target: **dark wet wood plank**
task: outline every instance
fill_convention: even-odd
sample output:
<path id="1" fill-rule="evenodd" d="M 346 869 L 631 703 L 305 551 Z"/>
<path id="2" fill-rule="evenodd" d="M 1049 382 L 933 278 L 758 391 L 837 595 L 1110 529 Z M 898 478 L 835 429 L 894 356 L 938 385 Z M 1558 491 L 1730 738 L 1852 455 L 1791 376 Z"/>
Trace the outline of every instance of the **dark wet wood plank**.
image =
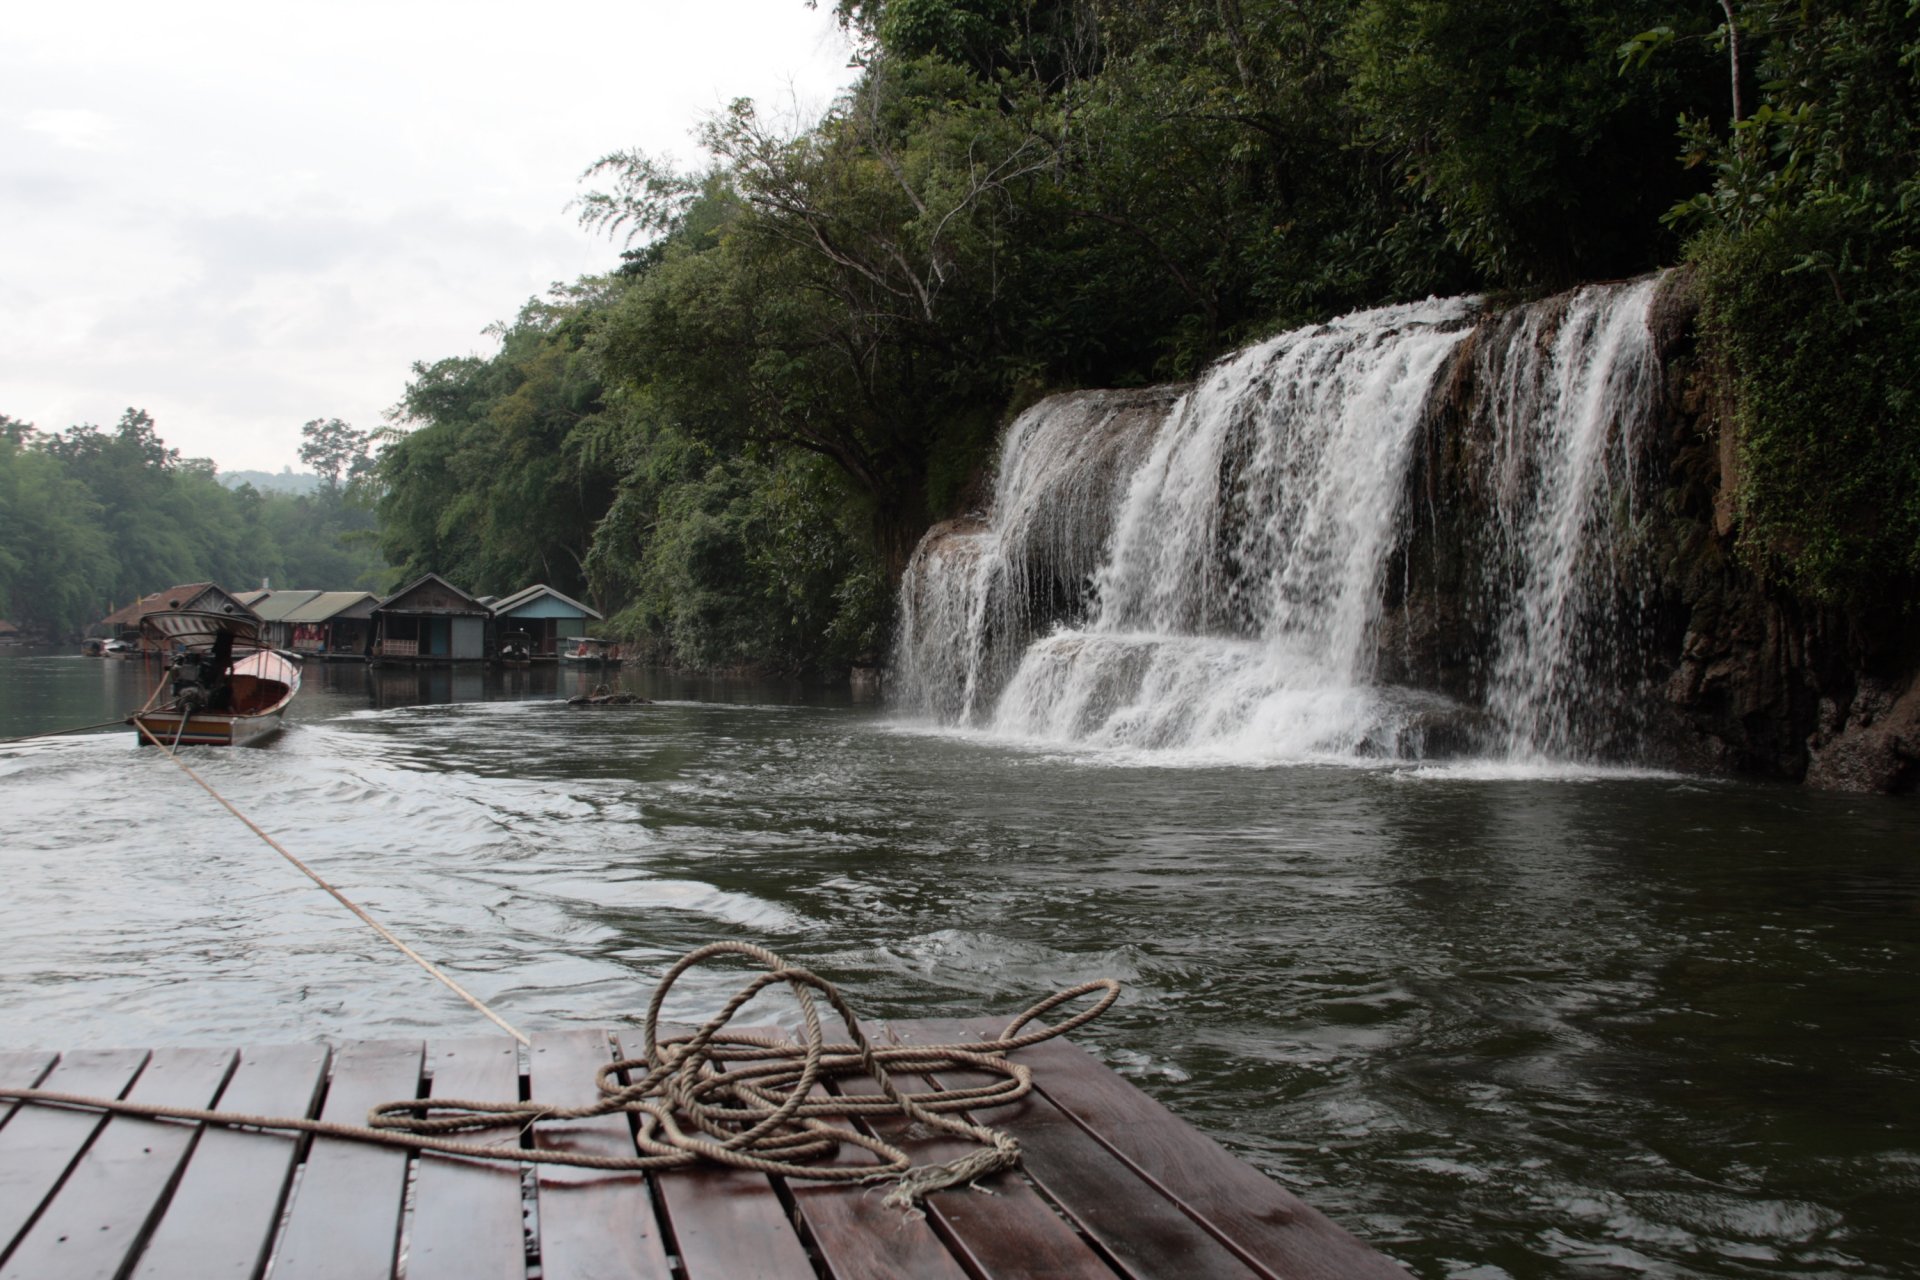
<path id="1" fill-rule="evenodd" d="M 1046 1277 L 1050 1280 L 1113 1280 L 1116 1272 L 1088 1241 L 1047 1202 L 1026 1177 L 1017 1172 L 998 1175 L 982 1184 L 990 1194 L 970 1188 L 958 1188 L 929 1196 L 924 1206 L 928 1221 L 971 1273 L 1001 1280 Z M 917 1163 L 942 1163 L 972 1153 L 976 1145 L 963 1139 L 944 1136 L 909 1136 L 910 1122 L 903 1116 L 867 1119 L 868 1129 L 907 1151 Z M 877 1082 L 847 1079 L 841 1086 L 850 1094 L 878 1094 Z M 926 1090 L 932 1084 L 918 1076 L 899 1076 L 895 1082 L 904 1089 Z"/>
<path id="2" fill-rule="evenodd" d="M 142 1246 L 200 1131 L 197 1125 L 112 1115 L 0 1271 L 0 1280 L 114 1280 Z M 132 1100 L 162 1106 L 203 1108 L 214 1102 L 228 1077 L 237 1055 L 232 1050 L 162 1049 L 155 1051 L 128 1096 Z"/>
<path id="3" fill-rule="evenodd" d="M 394 1273 L 408 1160 L 406 1151 L 322 1136 L 313 1141 L 273 1265 L 273 1280 L 384 1280 Z M 342 1047 L 336 1056 L 321 1119 L 363 1125 L 373 1104 L 418 1096 L 423 1051 L 420 1042 L 355 1042 Z"/>
<path id="4" fill-rule="evenodd" d="M 139 1260 L 133 1280 L 250 1280 L 263 1270 L 303 1139 L 293 1134 L 208 1127 L 200 1139 L 162 1219 Z M 219 1098 L 219 1109 L 261 1116 L 311 1117 L 324 1083 L 329 1053 L 323 1045 L 291 1045 L 243 1050 L 240 1063 Z"/>
<path id="5" fill-rule="evenodd" d="M 37 1106 L 24 1108 L 0 1130 L 0 1257 L 5 1257 L 106 1119 L 101 1114 Z M 146 1051 L 117 1050 L 113 1051 L 77 1051 L 63 1055 L 57 1066 L 41 1080 L 39 1087 L 71 1093 L 119 1098 L 149 1058 Z"/>
<path id="6" fill-rule="evenodd" d="M 791 1198 L 794 1216 L 832 1280 L 967 1280 L 967 1275 L 922 1213 L 906 1213 L 883 1204 L 888 1186 L 813 1181 L 794 1178 L 784 1180 Z M 850 1141 L 825 1162 L 826 1167 L 872 1169 L 884 1163 L 879 1156 Z M 860 1132 L 852 1121 L 835 1116 L 821 1121 L 852 1136 Z M 786 1039 L 775 1031 L 745 1032 L 767 1043 L 782 1043 Z M 829 1102 L 835 1095 L 817 1085 L 809 1097 Z"/>
<path id="7" fill-rule="evenodd" d="M 795 1213 L 833 1280 L 967 1280 L 967 1275 L 923 1213 L 905 1213 L 883 1204 L 888 1186 L 809 1182 L 789 1179 Z M 830 1165 L 872 1168 L 882 1162 L 878 1156 L 850 1143 L 842 1147 Z M 853 1131 L 851 1122 L 833 1120 L 831 1126 Z"/>
<path id="8" fill-rule="evenodd" d="M 520 1166 L 426 1153 L 420 1157 L 416 1181 L 415 1212 L 409 1229 L 408 1280 L 521 1280 L 526 1272 Z M 429 1053 L 433 1076 L 430 1096 L 490 1101 L 518 1102 L 520 1076 L 516 1041 L 494 1037 L 434 1043 Z M 509 1124 L 458 1135 L 459 1140 L 516 1146 L 520 1127 Z"/>
<path id="9" fill-rule="evenodd" d="M 545 1280 L 670 1280 L 672 1274 L 647 1181 L 642 1174 L 609 1172 L 564 1166 L 536 1165 L 541 1260 Z M 529 1057 L 531 1098 L 561 1106 L 580 1106 L 596 1100 L 595 1072 L 614 1057 L 611 1042 L 603 1029 L 536 1033 Z M 535 1131 L 536 1146 L 599 1155 L 633 1155 L 636 1150 L 627 1118 L 622 1114 L 581 1121 L 542 1124 Z"/>
<path id="10" fill-rule="evenodd" d="M 815 1270 L 767 1175 L 734 1169 L 695 1168 L 663 1172 L 658 1179 L 663 1208 L 688 1280 L 814 1280 Z"/>
<path id="11" fill-rule="evenodd" d="M 1160 1188 L 1117 1159 L 1065 1113 L 1036 1092 L 1020 1103 L 973 1118 L 1012 1131 L 1022 1146 L 1023 1170 L 1041 1190 L 1093 1239 L 1123 1273 L 1138 1280 L 1182 1280 L 1199 1275 L 1218 1280 L 1262 1280 L 1258 1272 L 1162 1194 Z M 979 1039 L 962 1021 L 923 1021 L 896 1028 L 903 1041 L 937 1043 Z M 940 1073 L 933 1078 L 942 1085 L 964 1086 L 988 1082 L 993 1078 L 979 1073 Z"/>
<path id="12" fill-rule="evenodd" d="M 56 1062 L 57 1055 L 49 1051 L 0 1052 L 0 1085 L 17 1088 L 35 1088 Z M 5 1123 L 19 1104 L 14 1099 L 0 1098 L 0 1127 L 4 1127 Z"/>
<path id="13" fill-rule="evenodd" d="M 1060 1038 L 1020 1051 L 1020 1058 L 1033 1069 L 1037 1089 L 1187 1212 L 1212 1227 L 1231 1247 L 1281 1280 L 1408 1280 L 1404 1270 L 1106 1068 L 1084 1050 Z M 981 1019 L 964 1024 L 981 1038 L 997 1035 L 1004 1023 Z"/>
<path id="14" fill-rule="evenodd" d="M 657 1189 L 687 1280 L 814 1280 L 816 1272 L 770 1177 L 757 1172 L 713 1167 L 668 1170 L 655 1176 Z"/>

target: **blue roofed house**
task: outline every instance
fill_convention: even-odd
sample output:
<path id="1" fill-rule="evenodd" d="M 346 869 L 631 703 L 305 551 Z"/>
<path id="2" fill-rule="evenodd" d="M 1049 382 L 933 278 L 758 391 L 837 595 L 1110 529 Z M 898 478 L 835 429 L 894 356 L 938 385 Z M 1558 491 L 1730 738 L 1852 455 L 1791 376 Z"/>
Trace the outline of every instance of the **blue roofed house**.
<path id="1" fill-rule="evenodd" d="M 534 659 L 554 660 L 559 654 L 559 640 L 585 634 L 587 622 L 603 620 L 600 613 L 544 584 L 536 584 L 492 602 L 497 642 L 503 644 L 514 632 L 524 632 L 528 637 L 528 646 Z"/>

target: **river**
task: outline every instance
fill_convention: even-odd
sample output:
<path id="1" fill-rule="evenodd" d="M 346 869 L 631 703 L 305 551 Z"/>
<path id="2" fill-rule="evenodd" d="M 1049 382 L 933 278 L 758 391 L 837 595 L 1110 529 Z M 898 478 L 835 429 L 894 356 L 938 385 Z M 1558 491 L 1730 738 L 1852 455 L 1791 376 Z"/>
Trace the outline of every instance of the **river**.
<path id="1" fill-rule="evenodd" d="M 1920 1197 L 1920 810 L 1912 802 L 1664 775 L 1490 766 L 1172 763 L 1150 755 L 1023 745 L 974 731 L 922 729 L 844 695 L 625 672 L 654 705 L 571 709 L 559 700 L 589 676 L 548 670 L 483 674 L 313 666 L 284 733 L 263 749 L 185 754 L 233 803 L 524 1029 L 637 1021 L 663 965 L 704 940 L 751 938 L 835 980 L 874 1017 L 1011 1012 L 1063 984 L 1106 974 L 1124 982 L 1123 1003 L 1078 1037 L 1135 1083 L 1425 1278 L 1914 1276 Z M 163 758 L 121 730 L 0 747 L 0 1043 L 10 1048 L 280 1042 L 489 1029 L 283 863 Z M 44 654 L 0 657 L 0 737 L 106 720 L 144 695 L 139 665 Z M 713 972 L 686 986 L 671 1014 L 692 1019 L 732 990 L 734 977 Z"/>

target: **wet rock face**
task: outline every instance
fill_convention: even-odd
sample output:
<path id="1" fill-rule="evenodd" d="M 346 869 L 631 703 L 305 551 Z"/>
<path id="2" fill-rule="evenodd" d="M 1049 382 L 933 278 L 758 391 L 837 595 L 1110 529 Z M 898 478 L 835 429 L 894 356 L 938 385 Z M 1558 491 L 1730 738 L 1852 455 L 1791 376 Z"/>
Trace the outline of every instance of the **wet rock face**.
<path id="1" fill-rule="evenodd" d="M 1907 680 L 1903 689 L 1895 682 L 1866 678 L 1845 709 L 1829 697 L 1820 701 L 1820 725 L 1807 741 L 1809 760 L 1805 778 L 1808 785 L 1838 791 L 1899 793 L 1912 790 L 1920 780 L 1920 681 Z"/>

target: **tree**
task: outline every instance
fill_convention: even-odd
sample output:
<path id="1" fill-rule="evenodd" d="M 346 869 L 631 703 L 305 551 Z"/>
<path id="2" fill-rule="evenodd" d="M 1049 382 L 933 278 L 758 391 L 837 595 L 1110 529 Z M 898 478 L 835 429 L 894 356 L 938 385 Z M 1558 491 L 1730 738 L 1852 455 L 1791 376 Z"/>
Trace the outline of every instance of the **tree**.
<path id="1" fill-rule="evenodd" d="M 587 319 L 613 285 L 588 283 L 526 304 L 513 324 L 495 328 L 501 350 L 489 359 L 462 357 L 417 364 L 396 418 L 414 429 L 396 432 L 380 452 L 376 469 L 383 548 L 405 577 L 436 571 L 478 591 L 504 594 L 540 580 L 569 593 L 586 593 L 585 561 L 596 524 L 611 502 L 618 465 L 607 440 L 614 432 L 597 370 L 584 350 Z"/>
<path id="2" fill-rule="evenodd" d="M 1920 168 L 1920 9 L 1905 0 L 1859 0 L 1812 7 L 1785 0 L 1755 0 L 1740 7 L 1744 58 L 1754 62 L 1759 91 L 1755 108 L 1728 127 L 1701 115 L 1682 123 L 1685 159 L 1712 178 L 1712 187 L 1673 208 L 1668 220 L 1696 231 L 1688 253 L 1699 266 L 1708 345 L 1728 374 L 1733 434 L 1739 448 L 1741 541 L 1750 561 L 1815 595 L 1861 605 L 1911 598 L 1920 582 Z M 1622 51 L 1631 62 L 1670 59 L 1681 42 L 1669 31 L 1653 30 Z"/>
<path id="3" fill-rule="evenodd" d="M 1706 10 L 1690 20 L 1665 0 L 1367 0 L 1357 7 L 1343 46 L 1361 140 L 1392 160 L 1489 284 L 1520 289 L 1563 288 L 1579 280 L 1634 274 L 1673 259 L 1679 246 L 1658 220 L 1662 210 L 1702 188 L 1701 178 L 1672 163 L 1671 124 L 1679 114 L 1725 121 L 1720 69 L 1704 42 L 1677 44 L 1672 60 L 1632 75 L 1620 74 L 1618 51 L 1635 33 L 1658 24 L 1704 32 Z"/>
<path id="4" fill-rule="evenodd" d="M 112 580 L 113 550 L 100 524 L 100 509 L 82 484 L 69 475 L 57 455 L 29 443 L 30 433 L 0 432 L 0 617 L 56 633 L 72 632 L 96 616 Z M 5 418 L 7 426 L 25 426 Z"/>
<path id="5" fill-rule="evenodd" d="M 303 442 L 299 451 L 299 458 L 325 479 L 328 489 L 337 491 L 343 478 L 350 480 L 364 473 L 371 464 L 369 434 L 359 431 L 337 418 L 308 420 L 301 428 Z"/>
<path id="6" fill-rule="evenodd" d="M 337 586 L 372 585 L 365 552 L 342 548 L 338 499 L 330 504 L 286 495 L 261 495 L 247 486 L 233 492 L 221 485 L 210 461 L 182 458 L 161 439 L 151 415 L 130 409 L 111 434 L 87 423 L 47 436 L 9 418 L 0 421 L 0 610 L 56 633 L 74 632 L 131 598 L 180 581 L 211 580 L 242 587 L 269 575 L 284 581 L 288 570 L 320 570 L 311 581 Z"/>

